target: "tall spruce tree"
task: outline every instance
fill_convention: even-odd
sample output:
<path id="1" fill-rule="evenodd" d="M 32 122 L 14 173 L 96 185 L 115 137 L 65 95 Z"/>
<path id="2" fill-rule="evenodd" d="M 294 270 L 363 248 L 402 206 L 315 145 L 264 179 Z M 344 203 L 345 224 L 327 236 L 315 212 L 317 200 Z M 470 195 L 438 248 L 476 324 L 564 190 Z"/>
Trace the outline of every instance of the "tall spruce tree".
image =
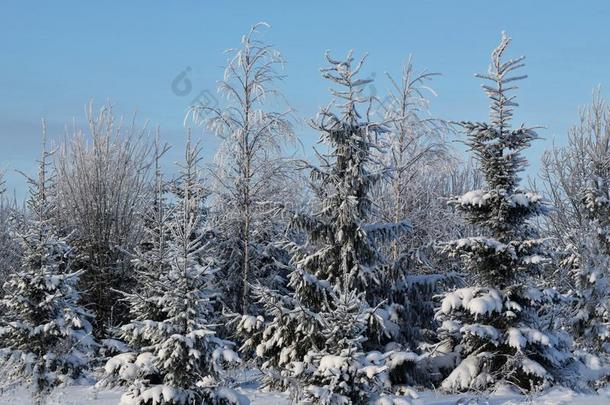
<path id="1" fill-rule="evenodd" d="M 392 352 L 367 356 L 367 350 L 378 348 L 381 337 L 389 337 L 398 330 L 378 297 L 382 279 L 387 269 L 386 262 L 377 245 L 380 239 L 388 238 L 409 227 L 405 224 L 369 224 L 372 207 L 370 192 L 373 185 L 387 174 L 387 170 L 373 171 L 374 163 L 371 151 L 379 134 L 385 130 L 382 124 L 372 122 L 358 113 L 357 106 L 371 102 L 363 93 L 363 87 L 372 80 L 356 78 L 365 59 L 355 62 L 351 52 L 345 61 L 334 60 L 326 54 L 330 67 L 322 70 L 322 76 L 339 86 L 331 92 L 340 102 L 337 106 L 339 113 L 333 112 L 335 104 L 322 109 L 312 126 L 321 133 L 320 141 L 328 148 L 324 154 L 318 153 L 322 166 L 305 165 L 310 171 L 311 187 L 317 198 L 314 215 L 290 212 L 291 226 L 306 235 L 303 243 L 287 242 L 286 246 L 292 256 L 288 287 L 291 292 L 284 294 L 259 285 L 255 289 L 255 294 L 267 317 L 241 316 L 237 321 L 238 330 L 247 337 L 243 349 L 253 349 L 263 362 L 262 367 L 271 378 L 266 382 L 290 387 L 295 398 L 328 404 L 343 403 L 357 403 L 377 397 L 390 389 L 389 371 L 415 359 L 416 355 Z"/>
<path id="2" fill-rule="evenodd" d="M 551 291 L 542 291 L 528 284 L 548 261 L 544 253 L 543 241 L 537 238 L 529 220 L 548 211 L 540 195 L 520 189 L 518 173 L 527 165 L 522 153 L 538 137 L 533 129 L 523 126 L 513 129 L 510 124 L 516 102 L 510 91 L 515 89 L 514 82 L 527 77 L 514 74 L 515 70 L 523 66 L 524 57 L 503 61 L 503 55 L 511 39 L 503 33 L 499 46 L 492 52 L 489 73 L 476 76 L 488 82 L 482 86 L 491 101 L 490 123 L 464 122 L 459 123 L 468 137 L 467 143 L 477 158 L 486 181 L 486 188 L 472 191 L 453 199 L 451 203 L 467 217 L 468 221 L 479 228 L 482 235 L 451 241 L 444 248 L 450 255 L 461 258 L 466 269 L 475 281 L 475 286 L 456 290 L 445 295 L 437 315 L 443 322 L 439 332 L 455 344 L 454 349 L 462 360 L 442 384 L 443 388 L 450 390 L 484 389 L 502 382 L 528 391 L 543 386 L 558 378 L 570 357 L 565 351 L 568 342 L 552 332 L 539 313 Z"/>
<path id="3" fill-rule="evenodd" d="M 120 403 L 150 405 L 175 405 L 203 403 L 218 404 L 229 404 L 241 396 L 218 387 L 218 377 L 224 364 L 239 362 L 239 358 L 231 349 L 232 343 L 218 338 L 211 323 L 213 302 L 215 298 L 213 260 L 206 254 L 209 244 L 205 230 L 204 200 L 207 194 L 200 177 L 201 146 L 191 144 L 189 134 L 184 163 L 173 190 L 174 203 L 171 212 L 165 209 L 161 172 L 157 169 L 157 207 L 152 208 L 152 221 L 147 221 L 150 249 L 138 255 L 137 267 L 141 269 L 137 292 L 125 294 L 132 307 L 132 321 L 120 328 L 119 335 L 133 350 L 110 358 L 106 365 L 103 385 L 129 385 Z"/>
<path id="4" fill-rule="evenodd" d="M 58 236 L 52 221 L 55 206 L 50 192 L 52 180 L 48 166 L 48 159 L 51 153 L 46 150 L 44 139 L 46 131 L 43 124 L 43 147 L 37 178 L 27 177 L 29 185 L 28 213 L 22 230 L 16 231 L 16 237 L 23 253 L 17 267 L 10 275 L 4 285 L 4 295 L 0 303 L 3 312 L 0 327 L 0 368 L 6 385 L 28 382 L 32 385 L 33 398 L 36 403 L 43 403 L 45 397 L 54 387 L 80 378 L 89 361 L 90 350 L 94 342 L 91 336 L 90 314 L 77 304 L 81 295 L 75 287 L 83 271 L 74 271 L 71 267 L 73 252 L 66 240 Z"/>

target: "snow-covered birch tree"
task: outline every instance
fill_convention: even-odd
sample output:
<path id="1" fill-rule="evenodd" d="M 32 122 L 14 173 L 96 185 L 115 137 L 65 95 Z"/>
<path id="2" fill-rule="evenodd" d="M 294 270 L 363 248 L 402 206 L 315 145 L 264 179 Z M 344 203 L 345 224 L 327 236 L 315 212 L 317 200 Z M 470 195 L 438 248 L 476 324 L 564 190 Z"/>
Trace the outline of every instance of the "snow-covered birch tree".
<path id="1" fill-rule="evenodd" d="M 71 133 L 67 135 L 54 162 L 57 171 L 58 207 L 58 220 L 62 225 L 64 233 L 73 233 L 73 244 L 77 251 L 79 265 L 86 271 L 81 282 L 84 293 L 82 298 L 96 314 L 95 327 L 96 336 L 105 337 L 108 333 L 108 327 L 118 325 L 125 321 L 126 310 L 115 291 L 124 288 L 132 282 L 129 252 L 133 251 L 141 236 L 142 228 L 141 215 L 149 201 L 150 184 L 151 148 L 145 137 L 147 133 L 146 126 L 139 128 L 134 120 L 128 124 L 117 118 L 110 105 L 103 106 L 97 114 L 93 111 L 93 107 L 90 103 L 87 110 L 88 135 L 74 126 Z"/>
<path id="2" fill-rule="evenodd" d="M 573 332 L 577 344 L 587 356 L 608 352 L 608 340 L 610 336 L 609 268 L 610 262 L 610 167 L 610 108 L 597 90 L 592 103 L 581 110 L 578 123 L 569 130 L 567 146 L 553 148 L 544 155 L 541 177 L 545 190 L 554 203 L 555 209 L 543 225 L 545 230 L 552 236 L 561 259 L 563 271 L 557 279 L 569 299 L 566 311 L 562 314 L 563 326 L 567 326 Z"/>
<path id="3" fill-rule="evenodd" d="M 392 175 L 388 180 L 379 184 L 376 191 L 379 195 L 375 202 L 378 206 L 377 213 L 385 222 L 399 222 L 407 218 L 413 221 L 413 228 L 430 226 L 430 221 L 424 221 L 416 211 L 420 206 L 415 201 L 423 193 L 431 193 L 435 192 L 432 181 L 424 187 L 421 183 L 422 177 L 438 173 L 443 165 L 447 165 L 452 160 L 443 133 L 446 127 L 442 120 L 431 118 L 428 107 L 429 102 L 424 91 L 430 90 L 432 96 L 436 94 L 426 85 L 436 74 L 427 72 L 417 73 L 410 59 L 403 68 L 399 81 L 395 80 L 391 75 L 387 75 L 391 86 L 387 97 L 382 100 L 381 111 L 388 127 L 388 132 L 384 138 L 386 144 L 380 153 L 383 166 L 392 168 Z M 414 250 L 410 246 L 417 244 L 415 234 L 411 232 L 392 243 L 390 258 L 396 262 L 408 252 Z M 436 201 L 439 196 L 426 198 L 427 202 Z M 427 206 L 426 213 L 434 211 Z"/>
<path id="4" fill-rule="evenodd" d="M 390 262 L 385 288 L 381 290 L 382 296 L 395 304 L 393 310 L 400 315 L 401 333 L 397 340 L 416 346 L 420 340 L 430 340 L 435 326 L 433 321 L 434 305 L 433 298 L 443 286 L 456 281 L 446 257 L 437 251 L 437 241 L 463 236 L 467 227 L 462 218 L 446 204 L 449 197 L 476 185 L 477 177 L 470 165 L 463 165 L 456 152 L 450 148 L 447 136 L 454 132 L 443 120 L 432 117 L 429 107 L 429 96 L 436 95 L 427 83 L 437 74 L 425 72 L 418 73 L 409 58 L 398 81 L 388 74 L 390 89 L 388 95 L 381 100 L 379 110 L 388 130 L 379 141 L 380 149 L 373 152 L 380 162 L 380 168 L 390 168 L 390 175 L 372 189 L 373 202 L 376 208 L 374 212 L 377 221 L 383 223 L 396 223 L 407 220 L 411 223 L 411 231 L 400 235 L 387 246 L 380 246 L 388 255 Z"/>
<path id="5" fill-rule="evenodd" d="M 214 199 L 212 217 L 222 245 L 218 250 L 223 257 L 220 270 L 226 283 L 225 299 L 233 311 L 247 312 L 251 311 L 249 285 L 254 282 L 272 279 L 278 270 L 274 265 L 276 249 L 272 243 L 279 233 L 277 219 L 272 213 L 276 210 L 275 203 L 283 203 L 294 198 L 288 188 L 290 166 L 282 154 L 284 143 L 293 140 L 293 133 L 290 117 L 290 108 L 280 112 L 273 109 L 274 104 L 285 101 L 276 84 L 282 79 L 283 59 L 279 52 L 259 38 L 259 29 L 268 25 L 260 22 L 242 37 L 240 48 L 227 50 L 231 56 L 225 69 L 224 78 L 219 85 L 219 92 L 226 102 L 219 108 L 211 106 L 195 106 L 190 113 L 197 123 L 202 123 L 222 140 L 215 158 L 216 163 L 210 172 L 213 180 Z"/>

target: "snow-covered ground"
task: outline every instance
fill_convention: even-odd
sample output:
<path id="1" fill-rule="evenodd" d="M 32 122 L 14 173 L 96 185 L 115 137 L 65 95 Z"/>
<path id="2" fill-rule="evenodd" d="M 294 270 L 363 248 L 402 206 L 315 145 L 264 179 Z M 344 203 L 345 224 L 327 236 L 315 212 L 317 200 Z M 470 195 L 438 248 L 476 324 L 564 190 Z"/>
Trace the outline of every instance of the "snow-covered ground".
<path id="1" fill-rule="evenodd" d="M 99 391 L 90 386 L 77 386 L 56 390 L 48 400 L 47 405 L 118 405 L 121 394 L 120 390 L 103 390 Z M 257 391 L 256 389 L 239 389 L 240 392 L 248 396 L 252 405 L 288 405 L 291 403 L 287 396 L 281 393 L 269 393 Z M 19 389 L 14 392 L 0 394 L 0 405 L 26 405 L 32 403 L 29 393 L 24 389 Z"/>
<path id="2" fill-rule="evenodd" d="M 498 405 L 505 404 L 512 405 L 523 404 L 556 405 L 583 405 L 610 404 L 610 389 L 601 390 L 598 395 L 592 395 L 578 394 L 570 390 L 562 388 L 556 388 L 542 395 L 534 396 L 520 396 L 512 394 L 502 394 L 486 396 L 476 396 L 467 394 L 459 395 L 447 395 L 430 391 L 419 393 L 419 398 L 411 401 L 413 405 Z M 88 385 L 57 390 L 48 401 L 48 405 L 114 405 L 118 404 L 121 392 L 116 390 L 108 390 L 98 391 Z M 253 388 L 239 389 L 244 394 L 250 399 L 252 405 L 289 405 L 290 401 L 285 394 L 261 392 Z M 0 395 L 0 405 L 26 405 L 32 403 L 26 390 L 18 390 L 12 393 L 5 393 Z"/>

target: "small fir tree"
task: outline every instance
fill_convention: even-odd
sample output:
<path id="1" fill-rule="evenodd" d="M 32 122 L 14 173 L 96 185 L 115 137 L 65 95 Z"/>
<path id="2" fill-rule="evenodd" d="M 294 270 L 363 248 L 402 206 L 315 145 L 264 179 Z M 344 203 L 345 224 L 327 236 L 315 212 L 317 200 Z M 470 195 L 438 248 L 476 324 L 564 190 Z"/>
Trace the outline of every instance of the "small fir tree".
<path id="1" fill-rule="evenodd" d="M 0 302 L 3 311 L 0 329 L 0 366 L 7 385 L 27 382 L 32 385 L 34 401 L 40 404 L 53 388 L 82 377 L 89 361 L 90 349 L 94 342 L 91 336 L 90 314 L 77 304 L 80 296 L 75 286 L 82 272 L 71 269 L 72 250 L 64 238 L 59 238 L 52 222 L 54 206 L 50 192 L 52 179 L 48 172 L 48 158 L 51 153 L 46 151 L 44 139 L 37 179 L 28 177 L 29 188 L 28 213 L 22 230 L 16 231 L 16 237 L 23 253 L 17 267 L 4 284 L 4 296 Z M 43 140 L 45 131 L 43 125 Z"/>
<path id="2" fill-rule="evenodd" d="M 218 404 L 233 403 L 232 398 L 241 398 L 237 394 L 218 387 L 218 377 L 224 364 L 239 362 L 239 357 L 230 349 L 232 343 L 215 337 L 214 325 L 210 323 L 216 291 L 213 287 L 214 272 L 213 263 L 206 253 L 209 243 L 204 228 L 205 217 L 203 204 L 207 193 L 201 182 L 199 167 L 201 147 L 191 144 L 189 135 L 184 164 L 173 191 L 175 200 L 172 211 L 164 213 L 160 174 L 157 175 L 157 194 L 158 208 L 153 208 L 157 219 L 149 222 L 150 250 L 139 261 L 138 266 L 144 270 L 140 288 L 146 294 L 127 294 L 127 299 L 134 304 L 132 311 L 133 320 L 120 328 L 119 337 L 134 350 L 114 357 L 106 363 L 104 385 L 129 385 L 121 400 L 124 404 L 165 404 L 170 405 L 204 403 Z"/>

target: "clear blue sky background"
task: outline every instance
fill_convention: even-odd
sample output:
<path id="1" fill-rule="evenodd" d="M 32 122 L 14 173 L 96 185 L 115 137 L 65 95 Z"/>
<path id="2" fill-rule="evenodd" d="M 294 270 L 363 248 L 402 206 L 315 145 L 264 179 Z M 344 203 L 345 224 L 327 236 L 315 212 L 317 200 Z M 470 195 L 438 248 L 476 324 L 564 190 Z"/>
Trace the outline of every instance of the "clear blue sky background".
<path id="1" fill-rule="evenodd" d="M 595 85 L 610 86 L 610 2 L 606 1 L 413 1 L 277 1 L 253 2 L 156 1 L 96 2 L 72 1 L 45 2 L 3 0 L 0 11 L 0 167 L 8 171 L 8 187 L 23 192 L 23 182 L 13 169 L 32 171 L 39 151 L 40 117 L 48 119 L 51 137 L 58 139 L 66 122 L 83 119 L 85 104 L 92 98 L 98 106 L 110 98 L 119 112 L 129 115 L 136 110 L 153 125 L 160 125 L 164 139 L 175 146 L 168 159 L 176 160 L 184 144 L 183 118 L 189 103 L 202 90 L 214 90 L 226 58 L 222 50 L 239 45 L 239 37 L 258 21 L 268 21 L 272 26 L 263 36 L 281 50 L 287 61 L 284 89 L 288 100 L 301 117 L 312 117 L 319 106 L 329 102 L 328 85 L 320 77 L 318 68 L 324 65 L 323 52 L 328 49 L 340 56 L 350 49 L 370 53 L 364 76 L 377 78 L 376 91 L 381 95 L 387 87 L 383 72 L 397 74 L 409 54 L 413 54 L 416 67 L 444 74 L 432 83 L 439 96 L 432 101 L 433 114 L 443 118 L 479 120 L 487 117 L 487 102 L 473 74 L 486 70 L 491 49 L 497 44 L 502 29 L 514 37 L 510 55 L 526 54 L 529 79 L 521 84 L 517 120 L 547 127 L 541 133 L 547 140 L 539 141 L 529 153 L 532 174 L 536 171 L 540 154 L 554 141 L 563 142 L 568 127 L 576 121 L 578 108 L 589 101 Z M 187 66 L 193 89 L 187 97 L 172 93 L 171 83 Z M 317 137 L 304 126 L 297 129 L 307 150 Z M 211 154 L 216 143 L 211 140 L 207 142 Z"/>

